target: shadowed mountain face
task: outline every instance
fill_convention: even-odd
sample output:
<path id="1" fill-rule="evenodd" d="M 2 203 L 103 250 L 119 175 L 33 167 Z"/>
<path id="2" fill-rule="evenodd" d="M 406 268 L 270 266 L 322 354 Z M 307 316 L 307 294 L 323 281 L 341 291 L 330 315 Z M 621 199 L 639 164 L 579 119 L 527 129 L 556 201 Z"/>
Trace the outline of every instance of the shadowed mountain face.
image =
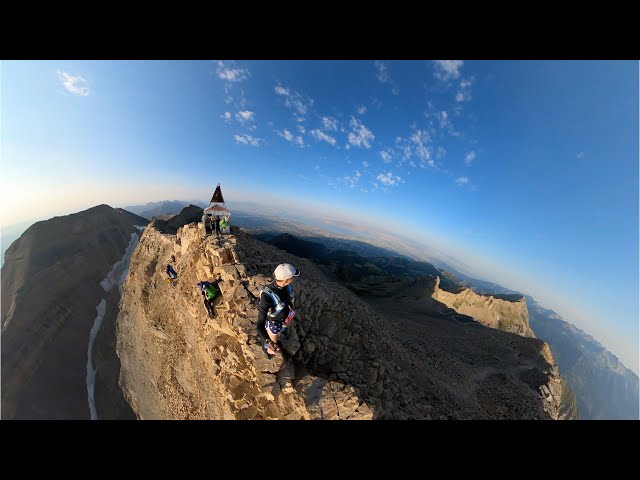
<path id="1" fill-rule="evenodd" d="M 134 225 L 145 226 L 147 220 L 124 210 L 102 205 L 81 212 L 35 223 L 7 250 L 5 264 L 2 268 L 2 418 L 43 419 L 89 419 L 87 392 L 87 355 L 90 332 L 97 315 L 96 308 L 104 297 L 106 304 L 104 322 L 94 346 L 94 367 L 99 367 L 96 382 L 96 404 L 108 397 L 117 397 L 117 359 L 108 345 L 115 345 L 114 314 L 119 298 L 118 289 L 111 289 L 113 282 L 102 283 L 133 241 L 132 235 L 139 235 Z M 127 405 L 120 399 L 119 409 L 117 399 L 109 402 L 113 406 L 105 418 L 127 418 Z M 109 371 L 114 382 L 106 382 Z"/>
<path id="2" fill-rule="evenodd" d="M 527 305 L 530 325 L 536 336 L 549 344 L 556 360 L 561 374 L 575 394 L 581 419 L 639 419 L 639 380 L 637 375 L 622 364 L 617 357 L 607 350 L 592 337 L 564 320 L 554 311 L 543 307 L 528 295 L 524 295 Z M 458 272 L 452 273 L 444 272 L 451 279 L 471 288 L 478 293 L 486 294 L 495 293 L 518 295 L 522 294 L 490 282 L 474 279 Z"/>
<path id="3" fill-rule="evenodd" d="M 639 380 L 637 375 L 626 367 L 611 353 L 592 337 L 561 318 L 558 314 L 551 310 L 541 307 L 533 298 L 526 296 L 529 307 L 531 325 L 538 337 L 546 340 L 552 348 L 562 374 L 576 393 L 581 419 L 639 419 Z"/>

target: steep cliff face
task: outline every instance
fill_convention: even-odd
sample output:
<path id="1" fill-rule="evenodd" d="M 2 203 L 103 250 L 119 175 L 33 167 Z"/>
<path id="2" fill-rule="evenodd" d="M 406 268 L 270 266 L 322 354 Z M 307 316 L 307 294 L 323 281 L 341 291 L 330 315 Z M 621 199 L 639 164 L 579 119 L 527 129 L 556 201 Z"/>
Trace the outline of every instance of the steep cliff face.
<path id="1" fill-rule="evenodd" d="M 458 312 L 472 317 L 484 325 L 528 337 L 536 337 L 529 326 L 529 318 L 525 299 L 521 296 L 495 295 L 480 295 L 466 287 L 456 294 L 439 288 L 441 278 L 437 277 L 433 298 L 445 304 Z"/>
<path id="2" fill-rule="evenodd" d="M 120 382 L 124 395 L 139 418 L 287 419 L 456 418 L 559 418 L 561 383 L 550 350 L 544 342 L 483 327 L 474 321 L 466 323 L 442 318 L 423 324 L 428 334 L 418 339 L 401 318 L 385 315 L 330 279 L 309 260 L 298 258 L 255 239 L 233 226 L 232 234 L 219 241 L 214 238 L 202 238 L 202 231 L 196 223 L 181 227 L 175 236 L 152 227 L 146 229 L 132 258 L 128 277 L 124 284 L 118 319 L 117 352 L 122 364 Z M 294 284 L 299 300 L 298 314 L 282 343 L 286 354 L 268 361 L 256 339 L 257 298 L 259 286 L 267 282 L 277 263 L 291 262 L 303 271 Z M 196 282 L 203 280 L 217 280 L 222 294 L 216 305 L 217 317 L 208 319 Z M 177 282 L 168 284 L 163 272 L 171 255 L 176 257 Z"/>

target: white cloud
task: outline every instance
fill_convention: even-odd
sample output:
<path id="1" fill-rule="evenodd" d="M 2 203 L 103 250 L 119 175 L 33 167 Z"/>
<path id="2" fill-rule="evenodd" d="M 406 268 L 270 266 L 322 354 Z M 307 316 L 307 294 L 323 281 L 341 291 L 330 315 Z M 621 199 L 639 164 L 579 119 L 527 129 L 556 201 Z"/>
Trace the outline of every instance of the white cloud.
<path id="1" fill-rule="evenodd" d="M 248 111 L 241 111 L 235 114 L 236 118 L 236 119 L 241 122 L 250 121 L 248 120 L 253 120 L 254 112 Z"/>
<path id="2" fill-rule="evenodd" d="M 304 126 L 302 125 L 298 125 L 297 127 L 300 132 L 304 134 L 305 132 L 306 131 Z"/>
<path id="3" fill-rule="evenodd" d="M 357 170 L 356 169 L 355 175 L 356 177 L 360 177 L 361 175 L 361 173 Z M 367 162 L 362 162 L 365 163 Z"/>
<path id="4" fill-rule="evenodd" d="M 313 105 L 314 101 L 308 97 L 303 95 L 296 91 L 282 87 L 279 85 L 275 87 L 275 91 L 277 94 L 285 97 L 285 106 L 300 115 L 305 115 L 310 107 Z M 302 122 L 305 118 L 297 117 L 297 121 Z"/>
<path id="5" fill-rule="evenodd" d="M 459 89 L 455 96 L 456 102 L 460 103 L 471 100 L 471 87 L 473 79 L 470 79 L 462 80 L 459 85 Z"/>
<path id="6" fill-rule="evenodd" d="M 367 110 L 366 106 L 362 105 L 361 105 L 357 107 L 357 113 L 361 115 L 364 115 L 367 111 Z"/>
<path id="7" fill-rule="evenodd" d="M 393 95 L 397 96 L 398 94 L 399 96 L 399 88 L 397 87 L 393 87 L 392 90 Z"/>
<path id="8" fill-rule="evenodd" d="M 456 185 L 460 187 L 465 185 L 469 184 L 469 178 L 465 176 L 461 177 L 458 177 L 455 181 Z"/>
<path id="9" fill-rule="evenodd" d="M 360 147 L 369 148 L 371 147 L 371 141 L 373 141 L 375 137 L 373 133 L 369 130 L 366 127 L 361 121 L 352 116 L 351 119 L 350 125 L 353 131 L 349 133 L 348 138 L 349 144 Z"/>
<path id="10" fill-rule="evenodd" d="M 389 149 L 384 149 L 386 150 L 380 151 L 380 156 L 382 159 L 384 163 L 388 164 L 392 163 L 392 157 L 391 153 Z"/>
<path id="11" fill-rule="evenodd" d="M 301 136 L 296 136 L 295 143 L 303 148 L 305 144 Z"/>
<path id="12" fill-rule="evenodd" d="M 230 122 L 231 120 L 231 114 L 230 112 L 226 112 L 220 117 L 222 118 L 226 121 L 224 122 Z"/>
<path id="13" fill-rule="evenodd" d="M 241 143 L 247 145 L 256 146 L 256 147 L 260 145 L 261 144 L 261 140 L 250 135 L 246 134 L 238 135 L 237 134 L 233 136 L 237 143 Z"/>
<path id="14" fill-rule="evenodd" d="M 247 69 L 240 68 L 238 69 L 225 66 L 224 61 L 218 61 L 217 76 L 221 79 L 228 82 L 238 82 L 242 81 L 246 79 L 249 73 Z"/>
<path id="15" fill-rule="evenodd" d="M 337 120 L 331 117 L 322 117 L 323 128 L 326 130 L 337 131 Z"/>
<path id="16" fill-rule="evenodd" d="M 402 181 L 399 176 L 393 175 L 391 171 L 390 171 L 385 174 L 381 173 L 376 178 L 379 183 L 385 187 L 391 187 L 396 186 Z"/>
<path id="17" fill-rule="evenodd" d="M 369 167 L 369 163 L 367 161 L 363 161 L 362 164 L 365 168 L 368 168 Z"/>
<path id="18" fill-rule="evenodd" d="M 435 163 L 432 157 L 432 148 L 428 144 L 430 140 L 429 134 L 423 130 L 417 130 L 411 137 L 411 141 L 414 145 L 414 152 L 416 156 L 420 158 L 420 166 L 424 168 L 425 161 L 429 167 L 435 167 Z"/>
<path id="19" fill-rule="evenodd" d="M 464 159 L 465 165 L 470 166 L 471 166 L 476 157 L 476 152 L 472 150 L 466 154 Z"/>
<path id="20" fill-rule="evenodd" d="M 87 82 L 83 77 L 79 76 L 75 76 L 63 71 L 59 70 L 57 71 L 59 80 L 67 91 L 75 95 L 84 96 L 88 96 L 90 92 Z"/>
<path id="21" fill-rule="evenodd" d="M 319 129 L 315 129 L 310 131 L 310 134 L 318 141 L 324 141 L 334 146 L 336 145 L 336 140 L 332 137 L 326 134 Z"/>
<path id="22" fill-rule="evenodd" d="M 440 80 L 447 81 L 457 79 L 460 75 L 460 71 L 463 65 L 463 61 L 459 60 L 434 60 L 434 76 Z"/>
<path id="23" fill-rule="evenodd" d="M 387 66 L 381 61 L 377 61 L 377 59 L 374 63 L 374 64 L 377 70 L 377 76 L 378 80 L 382 83 L 386 83 L 392 80 L 389 74 Z"/>
<path id="24" fill-rule="evenodd" d="M 576 156 L 577 159 L 581 159 L 584 158 L 585 154 L 584 152 L 579 152 Z"/>
<path id="25" fill-rule="evenodd" d="M 279 136 L 280 136 L 286 139 L 287 141 L 292 142 L 294 139 L 293 135 L 286 129 L 284 129 L 283 132 L 277 132 Z"/>

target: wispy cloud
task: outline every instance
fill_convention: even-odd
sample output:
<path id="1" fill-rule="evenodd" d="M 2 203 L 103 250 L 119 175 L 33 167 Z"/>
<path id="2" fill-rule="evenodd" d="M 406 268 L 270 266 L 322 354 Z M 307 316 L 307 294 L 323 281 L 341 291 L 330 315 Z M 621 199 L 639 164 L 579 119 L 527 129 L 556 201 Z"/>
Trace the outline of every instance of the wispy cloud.
<path id="1" fill-rule="evenodd" d="M 301 116 L 305 115 L 314 102 L 311 98 L 296 91 L 279 85 L 275 86 L 275 93 L 281 96 L 285 97 L 284 105 L 295 113 Z M 303 117 L 296 117 L 297 121 L 304 121 Z"/>
<path id="2" fill-rule="evenodd" d="M 460 103 L 468 101 L 471 99 L 471 88 L 473 80 L 474 79 L 470 78 L 461 81 L 457 92 L 455 96 L 456 102 Z"/>
<path id="3" fill-rule="evenodd" d="M 379 152 L 380 156 L 382 159 L 384 163 L 388 164 L 392 163 L 393 159 L 390 149 L 386 149 Z"/>
<path id="4" fill-rule="evenodd" d="M 367 161 L 363 161 L 362 164 L 365 168 L 368 168 L 369 167 L 369 163 Z"/>
<path id="5" fill-rule="evenodd" d="M 376 109 L 380 109 L 383 105 L 383 103 L 380 99 L 373 97 L 371 99 L 371 103 Z"/>
<path id="6" fill-rule="evenodd" d="M 384 84 L 389 83 L 392 87 L 392 93 L 397 96 L 399 94 L 399 90 L 397 86 L 391 77 L 387 65 L 382 61 L 377 60 L 373 62 L 376 69 L 376 75 L 379 81 Z"/>
<path id="7" fill-rule="evenodd" d="M 277 132 L 278 135 L 284 138 L 288 141 L 291 142 L 294 140 L 294 136 L 286 129 L 285 129 L 281 132 Z"/>
<path id="8" fill-rule="evenodd" d="M 227 123 L 231 122 L 231 114 L 230 112 L 226 112 L 220 117 L 223 118 Z"/>
<path id="9" fill-rule="evenodd" d="M 254 114 L 254 112 L 250 111 L 241 111 L 236 113 L 236 119 L 241 122 L 245 122 L 248 121 L 253 120 Z"/>
<path id="10" fill-rule="evenodd" d="M 244 134 L 238 135 L 237 133 L 234 137 L 234 138 L 237 143 L 240 143 L 257 147 L 261 145 L 261 140 L 248 134 Z"/>
<path id="11" fill-rule="evenodd" d="M 280 136 L 282 137 L 289 142 L 290 142 L 298 146 L 303 147 L 305 146 L 304 141 L 302 137 L 298 135 L 298 136 L 293 135 L 289 130 L 285 129 L 282 131 L 277 131 L 276 133 Z"/>
<path id="12" fill-rule="evenodd" d="M 322 117 L 322 121 L 323 127 L 326 130 L 333 131 L 337 131 L 337 120 L 331 117 L 325 116 L 326 117 Z"/>
<path id="13" fill-rule="evenodd" d="M 299 132 L 304 134 L 305 132 L 306 131 L 304 126 L 302 125 L 298 125 L 297 128 L 299 131 Z"/>
<path id="14" fill-rule="evenodd" d="M 371 148 L 371 142 L 375 139 L 375 135 L 359 120 L 352 116 L 350 123 L 352 130 L 348 135 L 348 140 L 349 144 L 354 146 L 367 148 Z"/>
<path id="15" fill-rule="evenodd" d="M 363 105 L 359 105 L 356 110 L 359 115 L 364 115 L 367 111 L 367 110 L 366 106 Z"/>
<path id="16" fill-rule="evenodd" d="M 88 96 L 90 92 L 87 81 L 83 77 L 79 76 L 74 76 L 64 71 L 58 70 L 57 72 L 59 80 L 65 89 L 70 93 L 81 96 Z"/>
<path id="17" fill-rule="evenodd" d="M 248 69 L 240 68 L 233 68 L 228 66 L 222 61 L 217 61 L 217 76 L 222 80 L 229 82 L 239 82 L 244 80 L 248 77 L 249 73 Z"/>
<path id="18" fill-rule="evenodd" d="M 585 154 L 585 153 L 581 151 L 582 152 L 579 152 L 576 156 L 577 159 L 581 159 L 584 158 Z"/>
<path id="19" fill-rule="evenodd" d="M 319 129 L 315 129 L 310 131 L 310 134 L 318 141 L 324 141 L 334 146 L 336 145 L 336 139 L 326 134 Z"/>
<path id="20" fill-rule="evenodd" d="M 388 68 L 384 62 L 376 60 L 374 63 L 375 67 L 377 71 L 377 76 L 378 80 L 382 83 L 387 83 L 391 81 L 391 79 L 390 75 L 388 71 Z"/>
<path id="21" fill-rule="evenodd" d="M 465 165 L 470 166 L 471 166 L 476 157 L 476 152 L 472 150 L 465 155 L 464 161 Z"/>
<path id="22" fill-rule="evenodd" d="M 462 67 L 464 62 L 460 60 L 434 60 L 434 76 L 438 79 L 445 82 L 456 79 L 460 76 Z"/>
<path id="23" fill-rule="evenodd" d="M 415 154 L 420 160 L 420 166 L 424 169 L 425 163 L 430 167 L 434 167 L 435 163 L 432 157 L 432 148 L 428 145 L 430 141 L 430 136 L 425 130 L 417 130 L 411 137 L 411 141 L 413 144 Z"/>
<path id="24" fill-rule="evenodd" d="M 461 187 L 469 184 L 469 178 L 465 176 L 461 177 L 458 177 L 455 181 L 456 185 L 459 187 Z"/>
<path id="25" fill-rule="evenodd" d="M 400 176 L 394 175 L 390 170 L 389 172 L 380 174 L 376 177 L 377 183 L 374 184 L 374 188 L 378 188 L 378 184 L 381 185 L 383 190 L 387 190 L 390 187 L 394 187 L 399 185 L 402 180 Z"/>

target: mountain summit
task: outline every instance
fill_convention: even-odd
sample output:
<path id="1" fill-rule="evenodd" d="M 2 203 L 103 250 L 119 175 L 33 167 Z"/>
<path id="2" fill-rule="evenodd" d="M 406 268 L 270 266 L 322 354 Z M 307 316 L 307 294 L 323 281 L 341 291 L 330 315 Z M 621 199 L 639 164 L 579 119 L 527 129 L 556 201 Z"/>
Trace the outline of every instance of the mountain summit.
<path id="1" fill-rule="evenodd" d="M 382 314 L 311 262 L 254 239 L 237 227 L 220 240 L 202 236 L 202 226 L 194 222 L 178 229 L 175 235 L 151 226 L 146 229 L 132 257 L 129 274 L 123 286 L 118 323 L 117 352 L 121 362 L 120 387 L 138 419 L 470 419 L 560 419 L 561 383 L 556 364 L 547 345 L 542 341 L 486 327 L 464 315 L 432 317 L 417 314 L 412 321 Z M 283 344 L 283 354 L 267 360 L 257 339 L 256 329 L 258 288 L 270 280 L 274 267 L 286 261 L 303 271 L 292 287 L 298 292 L 298 313 Z M 215 318 L 208 318 L 197 283 L 204 280 L 216 281 L 222 294 L 217 298 Z M 164 271 L 171 258 L 178 279 L 167 283 Z"/>

